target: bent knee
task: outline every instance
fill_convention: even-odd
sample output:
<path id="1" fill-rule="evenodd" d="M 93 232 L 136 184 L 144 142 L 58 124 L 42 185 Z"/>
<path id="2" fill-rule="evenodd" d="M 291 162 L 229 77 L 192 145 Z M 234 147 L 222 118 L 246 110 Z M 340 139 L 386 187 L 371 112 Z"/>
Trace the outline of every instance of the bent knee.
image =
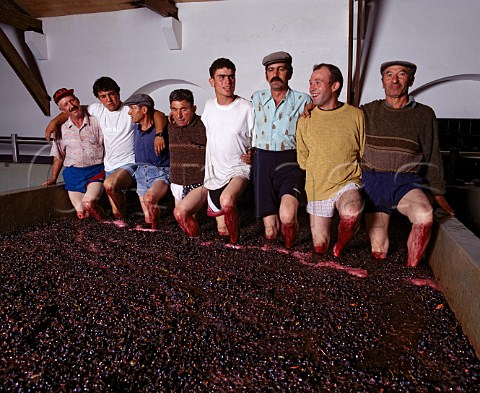
<path id="1" fill-rule="evenodd" d="M 235 201 L 232 195 L 228 194 L 229 195 L 223 195 L 223 193 L 220 197 L 220 204 L 223 210 L 227 209 L 225 208 L 230 208 L 234 206 L 234 203 Z"/>
<path id="2" fill-rule="evenodd" d="M 361 200 L 357 200 L 353 201 L 346 206 L 344 212 L 346 217 L 347 216 L 356 217 L 360 217 L 364 207 L 364 204 L 362 200 L 360 199 Z"/>
<path id="3" fill-rule="evenodd" d="M 360 216 L 363 210 L 364 206 L 364 202 L 362 198 L 360 193 L 356 191 L 354 192 L 352 191 L 348 196 L 346 200 L 342 200 L 337 206 L 338 212 L 339 210 L 340 215 L 349 216 Z"/>
<path id="4" fill-rule="evenodd" d="M 421 203 L 423 204 L 418 204 L 411 214 L 410 221 L 414 224 L 432 224 L 433 222 L 433 209 L 432 205 L 425 203 Z"/>
<path id="5" fill-rule="evenodd" d="M 291 205 L 287 208 L 284 208 L 280 207 L 279 214 L 279 218 L 281 223 L 287 225 L 295 223 L 297 215 L 297 208 L 295 205 Z"/>
<path id="6" fill-rule="evenodd" d="M 110 180 L 110 177 L 108 177 L 104 180 L 103 185 L 104 187 L 107 192 L 111 191 L 110 192 L 115 190 L 116 189 L 115 184 L 114 182 Z"/>
<path id="7" fill-rule="evenodd" d="M 83 209 L 88 211 L 91 210 L 92 207 L 94 203 L 94 201 L 89 199 L 86 199 L 82 200 L 82 205 Z"/>
<path id="8" fill-rule="evenodd" d="M 173 213 L 173 214 L 176 219 L 181 218 L 182 218 L 186 217 L 187 213 L 186 210 L 178 206 L 174 208 Z"/>
<path id="9" fill-rule="evenodd" d="M 146 193 L 143 198 L 143 202 L 148 206 L 152 204 L 154 201 L 154 196 L 152 194 Z"/>

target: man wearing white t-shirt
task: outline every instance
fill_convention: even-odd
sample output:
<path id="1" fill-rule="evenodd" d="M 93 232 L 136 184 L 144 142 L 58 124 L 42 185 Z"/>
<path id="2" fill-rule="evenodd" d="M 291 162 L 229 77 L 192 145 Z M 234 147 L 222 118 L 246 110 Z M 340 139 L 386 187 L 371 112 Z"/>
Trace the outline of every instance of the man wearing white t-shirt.
<path id="1" fill-rule="evenodd" d="M 100 102 L 88 105 L 88 113 L 96 117 L 99 121 L 104 136 L 105 154 L 104 161 L 106 176 L 104 186 L 109 198 L 113 214 L 117 218 L 124 218 L 126 214 L 126 201 L 124 191 L 135 185 L 133 175 L 136 169 L 134 150 L 134 124 L 128 114 L 129 108 L 120 101 L 120 87 L 111 77 L 101 77 L 94 82 L 93 92 Z M 155 126 L 158 131 L 155 141 L 155 151 L 157 155 L 165 148 L 165 142 L 162 133 L 166 126 L 166 119 L 164 113 L 155 110 L 154 119 Z M 45 135 L 48 142 L 51 136 L 66 119 L 62 113 L 49 123 Z"/>
<path id="2" fill-rule="evenodd" d="M 254 109 L 251 103 L 235 94 L 235 66 L 229 59 L 221 58 L 214 61 L 209 69 L 210 75 L 209 81 L 215 92 L 215 98 L 207 100 L 201 119 L 205 126 L 207 138 L 204 186 L 209 190 L 208 197 L 208 215 L 216 217 L 218 233 L 222 236 L 230 236 L 230 243 L 235 244 L 239 239 L 239 218 L 236 206 L 236 202 L 247 186 L 250 176 L 251 166 L 243 161 L 246 155 L 251 148 L 252 137 L 255 121 Z"/>

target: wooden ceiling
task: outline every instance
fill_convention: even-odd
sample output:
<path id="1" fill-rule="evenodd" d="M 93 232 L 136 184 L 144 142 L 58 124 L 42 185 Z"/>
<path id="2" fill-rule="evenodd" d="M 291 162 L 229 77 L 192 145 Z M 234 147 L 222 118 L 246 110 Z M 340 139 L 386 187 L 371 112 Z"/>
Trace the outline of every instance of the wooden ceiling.
<path id="1" fill-rule="evenodd" d="M 146 7 L 164 17 L 172 17 L 178 19 L 177 3 L 215 1 L 219 0 L 0 0 L 0 22 L 22 31 L 31 31 L 42 34 L 42 22 L 39 18 L 103 12 L 108 12 Z M 50 116 L 50 100 L 40 75 L 33 72 L 4 32 L 0 26 L 0 51 L 37 103 L 44 114 Z"/>
<path id="2" fill-rule="evenodd" d="M 217 0 L 0 0 L 0 8 L 3 3 L 11 3 L 13 7 L 17 6 L 23 12 L 34 18 L 51 17 L 80 14 L 86 14 L 102 12 L 107 12 L 147 7 L 165 16 L 170 16 L 177 17 L 177 10 L 176 3 L 215 1 Z"/>

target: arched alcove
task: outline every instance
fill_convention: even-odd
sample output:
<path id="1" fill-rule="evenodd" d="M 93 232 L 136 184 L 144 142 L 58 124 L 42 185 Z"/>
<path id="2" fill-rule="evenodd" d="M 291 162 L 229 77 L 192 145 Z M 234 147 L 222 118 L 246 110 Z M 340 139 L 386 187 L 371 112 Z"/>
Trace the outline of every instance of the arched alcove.
<path id="1" fill-rule="evenodd" d="M 166 114 L 169 114 L 169 96 L 172 91 L 178 89 L 187 89 L 191 90 L 194 96 L 195 104 L 197 107 L 197 114 L 201 115 L 206 100 L 212 97 L 213 91 L 208 91 L 198 84 L 182 79 L 162 79 L 147 84 L 137 89 L 133 94 L 140 93 L 149 94 L 154 100 L 156 109 L 160 110 Z"/>

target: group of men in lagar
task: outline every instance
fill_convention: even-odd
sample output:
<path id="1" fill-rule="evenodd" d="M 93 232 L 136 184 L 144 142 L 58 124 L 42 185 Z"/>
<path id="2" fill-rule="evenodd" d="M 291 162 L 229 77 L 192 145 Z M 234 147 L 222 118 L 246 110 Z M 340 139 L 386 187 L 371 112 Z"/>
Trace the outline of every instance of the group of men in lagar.
<path id="1" fill-rule="evenodd" d="M 297 212 L 305 192 L 315 253 L 325 253 L 329 250 L 331 221 L 336 211 L 339 215 L 338 238 L 332 252 L 337 258 L 358 228 L 363 212 L 374 258 L 387 258 L 389 245 L 388 228 L 393 208 L 409 218 L 412 226 L 408 241 L 408 267 L 417 266 L 429 241 L 433 218 L 433 204 L 437 204 L 450 214 L 454 214 L 444 197 L 443 165 L 439 147 L 435 114 L 431 108 L 417 102 L 409 94 L 417 68 L 415 64 L 405 61 L 391 61 L 381 64 L 380 71 L 386 99 L 373 101 L 359 109 L 338 100 L 343 84 L 342 72 L 335 65 L 322 63 L 314 66 L 309 82 L 311 95 L 290 89 L 289 82 L 293 75 L 292 57 L 282 50 L 263 57 L 265 76 L 270 88 L 256 92 L 247 100 L 235 94 L 236 68 L 230 59 L 220 58 L 211 63 L 209 81 L 216 95 L 207 101 L 202 116 L 197 115 L 192 92 L 186 89 L 171 91 L 168 121 L 164 114 L 154 109 L 154 100 L 147 94 L 134 94 L 122 103 L 119 85 L 109 77 L 101 77 L 93 84 L 93 94 L 101 101 L 83 108 L 72 89 L 61 88 L 52 97 L 62 113 L 50 122 L 46 130 L 47 140 L 53 132 L 57 135 L 52 146 L 54 164 L 51 178 L 43 184 L 55 184 L 62 167 L 65 187 L 80 219 L 91 216 L 101 220 L 105 215 L 98 201 L 101 193 L 106 190 L 115 217 L 122 218 L 126 215 L 125 190 L 136 185 L 146 223 L 157 229 L 160 217 L 158 202 L 170 188 L 175 200 L 174 217 L 187 236 L 198 236 L 201 231 L 195 214 L 207 204 L 207 215 L 215 217 L 219 235 L 229 237 L 231 244 L 239 241 L 239 216 L 236 203 L 252 178 L 257 218 L 263 218 L 266 239 L 277 239 L 282 233 L 286 248 L 294 247 L 299 230 Z"/>

